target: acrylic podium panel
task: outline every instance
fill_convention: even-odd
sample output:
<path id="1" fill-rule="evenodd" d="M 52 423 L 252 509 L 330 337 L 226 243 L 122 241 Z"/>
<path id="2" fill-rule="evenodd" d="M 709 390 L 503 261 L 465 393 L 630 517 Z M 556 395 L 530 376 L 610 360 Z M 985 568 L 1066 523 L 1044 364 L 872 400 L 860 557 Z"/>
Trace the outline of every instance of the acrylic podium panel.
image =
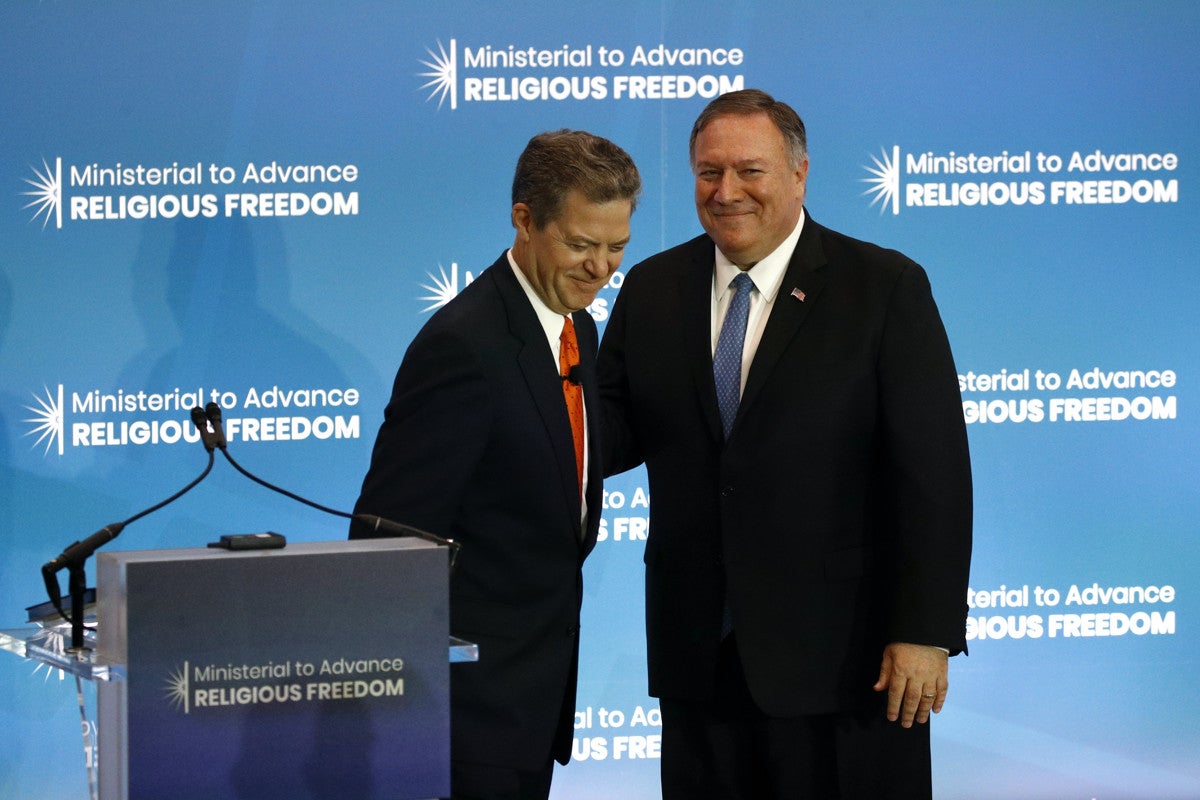
<path id="1" fill-rule="evenodd" d="M 291 544 L 284 549 L 234 552 L 212 548 L 101 553 L 97 559 L 99 660 L 124 666 L 125 681 L 99 681 L 100 798 L 219 800 L 223 798 L 423 798 L 448 795 L 449 752 L 447 550 L 414 538 Z"/>

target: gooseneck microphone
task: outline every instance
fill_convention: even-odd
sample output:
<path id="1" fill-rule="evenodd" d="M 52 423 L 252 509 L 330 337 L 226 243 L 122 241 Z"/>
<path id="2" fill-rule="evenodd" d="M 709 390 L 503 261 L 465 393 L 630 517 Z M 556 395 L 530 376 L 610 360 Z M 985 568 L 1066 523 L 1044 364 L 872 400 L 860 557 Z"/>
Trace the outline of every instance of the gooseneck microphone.
<path id="1" fill-rule="evenodd" d="M 192 411 L 191 416 L 208 454 L 208 462 L 200 475 L 174 494 L 120 522 L 111 523 L 93 534 L 68 546 L 61 554 L 45 564 L 41 570 L 49 599 L 54 608 L 71 626 L 71 648 L 78 651 L 84 649 L 84 594 L 86 590 L 85 564 L 87 559 L 99 548 L 116 538 L 131 523 L 160 509 L 184 495 L 206 478 L 213 468 L 215 441 L 207 431 L 203 412 L 197 408 Z M 58 573 L 65 568 L 69 571 L 70 614 L 63 608 Z"/>
<path id="2" fill-rule="evenodd" d="M 263 487 L 325 513 L 358 522 L 375 531 L 385 531 L 396 536 L 417 538 L 449 548 L 449 566 L 452 572 L 455 568 L 462 543 L 374 515 L 347 512 L 322 505 L 269 482 L 253 474 L 240 465 L 229 453 L 225 434 L 222 428 L 222 411 L 216 403 L 210 402 L 205 407 L 203 415 L 212 428 L 211 433 L 215 446 L 235 469 L 244 476 Z M 192 410 L 193 418 L 201 409 L 197 408 Z"/>
<path id="3" fill-rule="evenodd" d="M 201 437 L 202 442 L 206 450 L 212 455 L 216 446 L 216 442 L 214 434 L 208 430 L 208 419 L 203 409 L 198 406 L 191 409 L 190 416 Z"/>
<path id="4" fill-rule="evenodd" d="M 373 515 L 346 512 L 324 506 L 270 483 L 247 471 L 228 452 L 220 406 L 211 402 L 203 409 L 197 406 L 191 409 L 190 416 L 208 456 L 208 461 L 201 474 L 176 493 L 120 522 L 111 523 L 93 534 L 70 545 L 58 556 L 45 564 L 41 570 L 48 597 L 55 611 L 71 625 L 71 651 L 84 651 L 84 599 L 86 591 L 85 562 L 96 550 L 116 538 L 129 524 L 160 509 L 183 496 L 206 478 L 213 468 L 215 451 L 219 450 L 228 462 L 241 474 L 262 486 L 318 510 L 358 522 L 375 531 L 385 531 L 393 535 L 417 538 L 449 548 L 449 568 L 453 571 L 462 545 L 456 541 Z M 64 567 L 69 572 L 70 611 L 64 610 L 58 574 Z M 260 547 L 283 547 L 283 537 L 270 533 L 270 543 L 254 545 Z M 257 537 L 222 537 L 226 539 L 238 540 Z"/>
<path id="5" fill-rule="evenodd" d="M 222 427 L 222 413 L 218 403 L 211 402 L 206 405 L 204 412 L 206 418 L 211 423 L 214 445 L 221 450 L 228 460 L 226 437 Z M 193 413 L 199 409 L 193 409 Z"/>

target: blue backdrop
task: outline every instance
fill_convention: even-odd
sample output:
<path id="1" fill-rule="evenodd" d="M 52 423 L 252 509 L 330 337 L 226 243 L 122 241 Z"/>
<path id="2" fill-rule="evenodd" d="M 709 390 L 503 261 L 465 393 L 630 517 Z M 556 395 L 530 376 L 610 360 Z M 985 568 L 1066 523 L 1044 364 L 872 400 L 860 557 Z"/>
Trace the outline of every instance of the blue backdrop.
<path id="1" fill-rule="evenodd" d="M 809 214 L 824 225 L 904 251 L 927 268 L 957 357 L 977 488 L 969 657 L 952 661 L 950 702 L 932 724 L 938 798 L 1200 798 L 1200 705 L 1191 682 L 1200 667 L 1200 608 L 1196 302 L 1200 173 L 1200 7 L 1188 2 L 806 3 L 608 1 L 533 9 L 482 2 L 223 2 L 183 5 L 16 1 L 0 8 L 0 610 L 11 625 L 44 594 L 38 568 L 70 542 L 163 498 L 201 471 L 204 453 L 182 424 L 197 396 L 223 404 L 234 455 L 254 472 L 333 507 L 353 504 L 396 365 L 424 319 L 511 243 L 508 187 L 516 155 L 536 131 L 580 127 L 616 140 L 635 157 L 646 181 L 624 266 L 696 234 L 686 142 L 694 116 L 717 91 L 758 86 L 795 105 L 810 129 Z M 603 540 L 587 564 L 576 762 L 555 775 L 554 798 L 657 798 L 657 709 L 645 692 L 641 562 L 649 499 L 638 471 L 609 482 Z M 73 685 L 8 655 L 0 660 L 0 796 L 83 797 L 88 789 Z M 268 493 L 222 465 L 189 497 L 129 527 L 111 548 L 199 546 L 225 533 L 279 530 L 295 541 L 342 538 L 344 523 Z M 618 273 L 591 310 L 602 327 L 621 282 Z"/>

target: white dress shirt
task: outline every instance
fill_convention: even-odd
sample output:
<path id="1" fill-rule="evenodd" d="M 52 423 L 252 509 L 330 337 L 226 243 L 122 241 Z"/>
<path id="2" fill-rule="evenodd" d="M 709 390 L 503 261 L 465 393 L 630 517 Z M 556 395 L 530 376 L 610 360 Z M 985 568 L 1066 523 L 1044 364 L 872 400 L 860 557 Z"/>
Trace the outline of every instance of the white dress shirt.
<path id="1" fill-rule="evenodd" d="M 746 271 L 754 285 L 751 296 L 741 367 L 741 392 L 745 387 L 748 373 L 769 316 L 803 227 L 805 216 L 803 209 L 793 232 L 773 251 Z M 714 354 L 724 319 L 734 294 L 731 283 L 740 270 L 716 247 L 711 311 L 711 347 Z"/>

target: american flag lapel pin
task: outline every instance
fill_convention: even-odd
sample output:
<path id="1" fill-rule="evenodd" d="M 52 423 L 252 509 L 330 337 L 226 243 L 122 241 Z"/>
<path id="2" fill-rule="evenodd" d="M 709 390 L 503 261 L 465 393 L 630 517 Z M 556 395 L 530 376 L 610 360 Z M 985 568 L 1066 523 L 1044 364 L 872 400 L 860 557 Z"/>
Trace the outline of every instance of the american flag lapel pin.
<path id="1" fill-rule="evenodd" d="M 793 288 L 790 293 L 791 296 L 800 302 L 804 302 L 806 298 L 806 294 L 801 289 L 797 288 Z"/>

